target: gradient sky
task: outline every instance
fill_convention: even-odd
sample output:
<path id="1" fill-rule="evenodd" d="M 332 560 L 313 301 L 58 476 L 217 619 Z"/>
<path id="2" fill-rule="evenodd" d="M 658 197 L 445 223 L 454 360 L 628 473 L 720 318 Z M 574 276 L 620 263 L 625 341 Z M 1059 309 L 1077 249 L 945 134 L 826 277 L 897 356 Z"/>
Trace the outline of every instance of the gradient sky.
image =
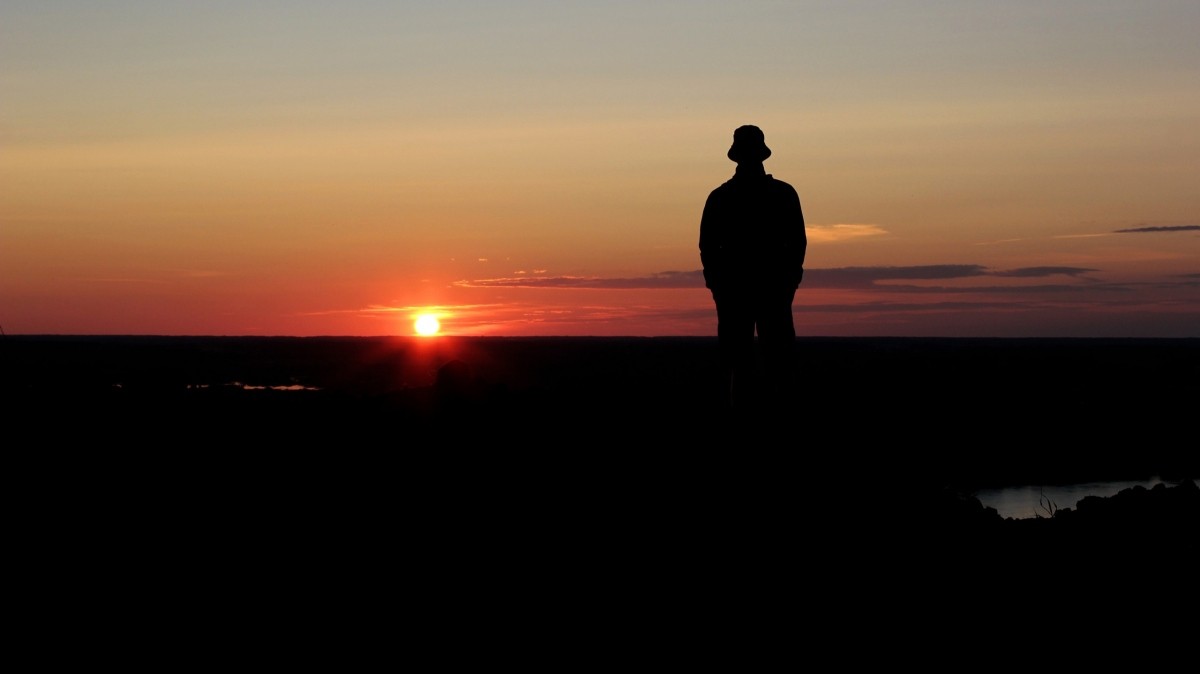
<path id="1" fill-rule="evenodd" d="M 7 0 L 0 7 L 0 328 L 7 334 L 410 335 L 415 314 L 434 310 L 448 335 L 715 335 L 715 313 L 699 274 L 698 227 L 704 200 L 735 168 L 724 156 L 736 125 L 758 124 L 774 154 L 765 168 L 798 188 L 811 238 L 805 277 L 794 308 L 801 336 L 1200 337 L 1200 2 L 1159 0 L 740 2 L 646 2 L 125 1 Z"/>

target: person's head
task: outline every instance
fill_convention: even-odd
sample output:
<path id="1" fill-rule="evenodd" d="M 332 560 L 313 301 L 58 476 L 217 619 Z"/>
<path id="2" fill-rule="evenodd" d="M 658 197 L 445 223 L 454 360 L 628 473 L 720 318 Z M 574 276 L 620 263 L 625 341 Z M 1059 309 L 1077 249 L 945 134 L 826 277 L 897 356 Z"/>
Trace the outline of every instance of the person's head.
<path id="1" fill-rule="evenodd" d="M 727 154 L 729 159 L 738 163 L 761 163 L 771 156 L 771 150 L 766 146 L 764 134 L 759 127 L 752 125 L 744 125 L 735 130 L 733 136 L 733 143 Z"/>

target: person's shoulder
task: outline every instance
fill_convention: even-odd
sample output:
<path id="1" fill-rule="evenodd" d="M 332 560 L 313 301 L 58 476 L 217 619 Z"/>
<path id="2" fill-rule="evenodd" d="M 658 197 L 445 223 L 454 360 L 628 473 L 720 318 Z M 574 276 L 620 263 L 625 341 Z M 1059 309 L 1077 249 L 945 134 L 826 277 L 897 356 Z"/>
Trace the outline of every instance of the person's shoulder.
<path id="1" fill-rule="evenodd" d="M 729 191 L 734 188 L 733 178 L 722 183 L 710 191 L 710 197 L 715 197 Z"/>
<path id="2" fill-rule="evenodd" d="M 766 177 L 773 186 L 777 189 L 785 192 L 796 193 L 794 186 L 783 180 L 776 178 L 772 174 L 767 174 Z"/>

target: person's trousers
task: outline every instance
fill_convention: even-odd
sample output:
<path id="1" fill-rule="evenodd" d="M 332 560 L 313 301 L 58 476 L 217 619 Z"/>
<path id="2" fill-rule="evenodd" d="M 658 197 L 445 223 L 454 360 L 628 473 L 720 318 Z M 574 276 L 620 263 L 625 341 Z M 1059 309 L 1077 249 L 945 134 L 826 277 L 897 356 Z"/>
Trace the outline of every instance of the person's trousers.
<path id="1" fill-rule="evenodd" d="M 745 385 L 750 380 L 761 378 L 762 382 L 773 387 L 787 386 L 791 379 L 794 365 L 795 329 L 792 312 L 792 305 L 796 291 L 793 287 L 749 293 L 714 293 L 718 319 L 718 338 L 723 372 L 731 378 L 731 383 L 736 386 L 740 378 Z M 756 333 L 760 353 L 755 351 L 755 339 Z"/>

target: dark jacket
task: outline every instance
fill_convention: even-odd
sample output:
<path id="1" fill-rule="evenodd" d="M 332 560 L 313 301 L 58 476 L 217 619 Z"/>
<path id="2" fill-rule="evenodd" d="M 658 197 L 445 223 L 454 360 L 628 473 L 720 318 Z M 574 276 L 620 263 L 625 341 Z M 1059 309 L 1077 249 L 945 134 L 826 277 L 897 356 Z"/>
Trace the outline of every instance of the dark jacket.
<path id="1" fill-rule="evenodd" d="M 791 185 L 759 171 L 747 170 L 741 165 L 736 175 L 711 192 L 706 202 L 701 220 L 699 246 L 706 286 L 715 294 L 726 291 L 751 292 L 782 288 L 796 289 L 802 280 L 807 241 L 804 219 L 798 194 Z"/>

